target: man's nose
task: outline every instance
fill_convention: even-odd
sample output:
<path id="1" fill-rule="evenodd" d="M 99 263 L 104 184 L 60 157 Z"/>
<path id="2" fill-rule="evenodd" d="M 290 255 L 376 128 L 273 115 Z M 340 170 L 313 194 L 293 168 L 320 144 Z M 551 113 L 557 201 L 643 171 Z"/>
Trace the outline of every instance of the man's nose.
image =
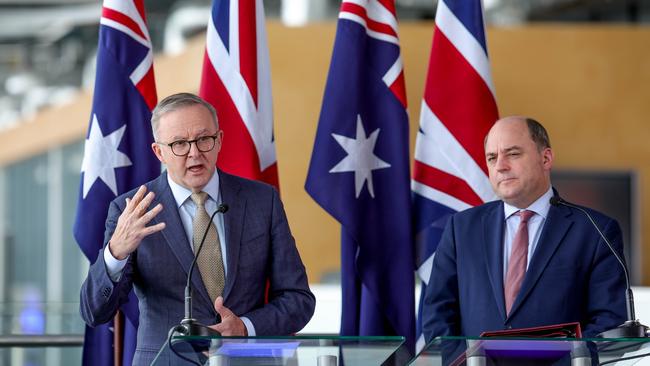
<path id="1" fill-rule="evenodd" d="M 188 153 L 188 157 L 195 157 L 201 154 L 201 153 L 198 148 L 197 143 L 198 142 L 192 142 L 194 143 L 190 143 L 190 149 Z"/>
<path id="2" fill-rule="evenodd" d="M 495 169 L 498 171 L 503 171 L 508 169 L 509 167 L 507 160 L 502 157 L 498 156 L 496 159 L 495 165 Z"/>

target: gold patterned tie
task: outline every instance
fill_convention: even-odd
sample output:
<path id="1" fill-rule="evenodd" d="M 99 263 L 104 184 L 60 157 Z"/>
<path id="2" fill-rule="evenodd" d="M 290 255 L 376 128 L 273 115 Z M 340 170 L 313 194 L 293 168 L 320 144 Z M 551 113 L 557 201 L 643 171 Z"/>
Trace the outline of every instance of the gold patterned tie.
<path id="1" fill-rule="evenodd" d="M 208 194 L 204 192 L 200 192 L 191 194 L 191 199 L 197 206 L 195 215 L 193 221 L 193 244 L 194 252 L 196 253 L 206 230 L 209 226 L 209 230 L 197 261 L 200 273 L 209 295 L 212 301 L 222 294 L 225 282 L 225 276 L 222 256 L 218 233 L 205 208 L 205 202 L 208 198 Z"/>

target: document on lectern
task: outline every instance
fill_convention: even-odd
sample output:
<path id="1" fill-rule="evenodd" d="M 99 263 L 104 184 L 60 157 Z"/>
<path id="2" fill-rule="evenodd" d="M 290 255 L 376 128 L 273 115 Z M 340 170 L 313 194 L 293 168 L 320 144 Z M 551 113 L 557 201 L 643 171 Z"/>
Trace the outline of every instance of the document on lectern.
<path id="1" fill-rule="evenodd" d="M 483 337 L 506 337 L 551 338 L 582 338 L 581 327 L 579 322 L 572 322 L 570 323 L 566 323 L 542 326 L 534 327 L 511 329 L 504 330 L 483 332 L 480 336 Z"/>
<path id="2" fill-rule="evenodd" d="M 476 340 L 468 341 L 467 349 L 448 365 L 453 366 L 465 365 L 470 358 L 478 356 L 506 359 L 514 357 L 524 358 L 528 356 L 533 357 L 555 358 L 559 359 L 570 353 L 572 349 L 571 342 L 533 341 L 533 339 L 552 338 L 582 338 L 581 327 L 578 322 L 573 322 L 543 326 L 483 332 L 479 337 L 484 338 L 519 338 L 514 340 L 501 340 L 497 339 L 489 340 Z"/>

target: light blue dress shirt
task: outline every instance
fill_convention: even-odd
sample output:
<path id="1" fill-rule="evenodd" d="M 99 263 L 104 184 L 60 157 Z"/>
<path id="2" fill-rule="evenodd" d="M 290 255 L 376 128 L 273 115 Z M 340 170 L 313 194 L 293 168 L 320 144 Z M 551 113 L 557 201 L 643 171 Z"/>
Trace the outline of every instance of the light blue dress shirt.
<path id="1" fill-rule="evenodd" d="M 538 242 L 546 219 L 550 208 L 550 199 L 553 195 L 552 187 L 549 187 L 548 191 L 526 208 L 521 209 L 504 202 L 504 217 L 506 224 L 504 237 L 503 264 L 503 275 L 504 281 L 506 276 L 514 239 L 516 233 L 521 220 L 519 215 L 515 214 L 521 210 L 528 210 L 536 213 L 528 220 L 528 251 L 526 268 L 528 268 Z"/>

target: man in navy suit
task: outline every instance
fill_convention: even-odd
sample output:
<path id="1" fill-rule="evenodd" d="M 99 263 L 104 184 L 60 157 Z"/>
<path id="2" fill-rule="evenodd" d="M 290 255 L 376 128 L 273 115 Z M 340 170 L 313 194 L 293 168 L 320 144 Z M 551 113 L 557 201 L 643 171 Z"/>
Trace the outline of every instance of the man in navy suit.
<path id="1" fill-rule="evenodd" d="M 482 332 L 572 322 L 579 322 L 586 338 L 622 324 L 625 320 L 625 279 L 620 265 L 582 212 L 563 206 L 551 206 L 549 200 L 555 193 L 549 180 L 553 157 L 547 132 L 537 121 L 523 117 L 507 117 L 495 123 L 485 139 L 485 153 L 491 185 L 500 199 L 453 215 L 446 226 L 433 262 L 433 267 L 423 306 L 423 331 L 427 342 L 438 336 L 479 336 Z M 616 221 L 598 212 L 587 209 L 622 257 L 622 233 Z M 528 232 L 527 238 L 520 240 L 516 238 L 520 227 Z M 517 263 L 521 263 L 521 271 L 516 271 Z M 515 247 L 524 248 L 518 255 Z"/>
<path id="2" fill-rule="evenodd" d="M 214 108 L 199 97 L 185 92 L 165 98 L 152 112 L 152 125 L 156 142 L 152 146 L 153 151 L 167 169 L 161 176 L 139 188 L 118 197 L 111 203 L 106 224 L 105 245 L 96 262 L 90 267 L 88 276 L 81 289 L 81 314 L 86 323 L 92 326 L 110 321 L 133 287 L 139 300 L 140 316 L 134 365 L 146 365 L 150 363 L 165 340 L 169 329 L 180 322 L 184 314 L 184 290 L 197 239 L 193 220 L 202 213 L 214 242 L 213 249 L 203 248 L 199 257 L 209 254 L 213 256 L 203 267 L 196 265 L 192 279 L 193 297 L 193 318 L 226 336 L 289 335 L 302 329 L 313 315 L 316 300 L 309 289 L 305 269 L 295 245 L 282 204 L 275 189 L 268 185 L 230 175 L 216 169 L 216 163 L 223 137 Z M 217 214 L 211 223 L 209 217 L 222 203 L 230 206 L 226 214 Z M 264 298 L 268 282 L 268 301 Z"/>

